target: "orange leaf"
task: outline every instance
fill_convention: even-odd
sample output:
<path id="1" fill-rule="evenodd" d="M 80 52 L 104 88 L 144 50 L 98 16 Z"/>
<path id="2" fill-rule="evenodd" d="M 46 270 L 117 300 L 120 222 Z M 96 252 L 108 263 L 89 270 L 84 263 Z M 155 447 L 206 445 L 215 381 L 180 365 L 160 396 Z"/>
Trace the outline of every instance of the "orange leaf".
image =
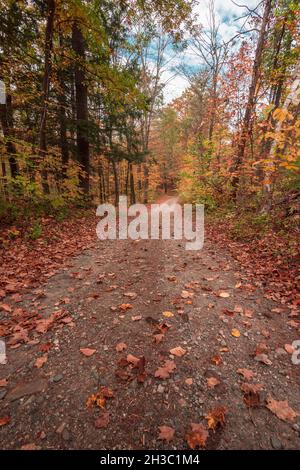
<path id="1" fill-rule="evenodd" d="M 166 426 L 162 425 L 164 426 L 159 426 L 159 431 L 160 431 L 158 439 L 160 440 L 164 440 L 168 442 L 169 442 L 173 439 L 175 432 L 176 431 L 172 428 L 168 426 Z"/>
<path id="2" fill-rule="evenodd" d="M 186 439 L 188 444 L 190 448 L 194 450 L 195 448 L 200 447 L 204 448 L 209 434 L 207 429 L 202 425 L 200 424 L 192 423 L 191 425 L 191 429 L 190 431 L 186 433 Z"/>
<path id="3" fill-rule="evenodd" d="M 80 351 L 84 356 L 89 357 L 93 355 L 96 351 L 95 349 L 85 348 L 81 348 Z"/>

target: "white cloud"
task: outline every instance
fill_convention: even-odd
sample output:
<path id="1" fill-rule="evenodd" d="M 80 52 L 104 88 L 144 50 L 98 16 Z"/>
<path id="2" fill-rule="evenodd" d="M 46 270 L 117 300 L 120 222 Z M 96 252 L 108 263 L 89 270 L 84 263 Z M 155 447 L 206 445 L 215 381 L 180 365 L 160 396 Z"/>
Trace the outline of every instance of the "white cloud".
<path id="1" fill-rule="evenodd" d="M 238 19 L 246 13 L 247 9 L 237 6 L 230 0 L 215 0 L 215 4 L 216 20 L 220 25 L 219 31 L 224 41 L 230 40 L 244 24 L 245 19 Z M 166 102 L 170 102 L 175 98 L 181 95 L 184 89 L 188 87 L 188 82 L 184 77 L 176 76 L 171 80 L 170 80 L 165 88 L 164 97 Z M 182 55 L 178 55 L 170 64 L 170 68 L 182 61 L 189 66 L 197 65 L 201 63 L 198 55 L 194 52 L 192 47 L 190 45 Z M 198 21 L 204 28 L 208 27 L 209 19 L 208 0 L 200 0 L 194 9 L 194 13 L 197 15 Z M 255 8 L 258 4 L 260 0 L 236 0 L 237 4 L 245 5 L 250 8 Z M 171 71 L 165 71 L 162 77 L 162 80 L 169 79 L 172 74 Z"/>

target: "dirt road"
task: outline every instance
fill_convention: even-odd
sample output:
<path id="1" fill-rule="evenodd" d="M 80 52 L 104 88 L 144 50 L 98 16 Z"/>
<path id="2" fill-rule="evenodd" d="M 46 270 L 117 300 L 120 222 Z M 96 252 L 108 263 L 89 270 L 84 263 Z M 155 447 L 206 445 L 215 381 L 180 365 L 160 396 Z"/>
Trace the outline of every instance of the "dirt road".
<path id="1" fill-rule="evenodd" d="M 1 417 L 10 416 L 9 423 L 0 427 L 0 444 L 3 449 L 36 448 L 54 449 L 187 449 L 191 423 L 202 424 L 209 434 L 204 436 L 206 449 L 292 449 L 300 447 L 299 385 L 300 367 L 292 364 L 290 354 L 284 347 L 300 337 L 299 331 L 287 323 L 288 310 L 277 314 L 278 304 L 266 299 L 262 291 L 247 279 L 240 266 L 230 256 L 225 247 L 216 246 L 207 237 L 202 251 L 186 251 L 183 243 L 176 241 L 95 241 L 95 247 L 72 259 L 69 267 L 60 271 L 40 288 L 28 293 L 17 307 L 33 313 L 38 312 L 44 320 L 57 311 L 55 319 L 30 329 L 27 340 L 7 347 L 8 363 L 0 366 Z M 167 426 L 176 432 L 168 430 L 160 434 L 159 426 Z M 276 404 L 286 399 L 288 404 Z M 280 415 L 282 408 L 287 413 Z"/>

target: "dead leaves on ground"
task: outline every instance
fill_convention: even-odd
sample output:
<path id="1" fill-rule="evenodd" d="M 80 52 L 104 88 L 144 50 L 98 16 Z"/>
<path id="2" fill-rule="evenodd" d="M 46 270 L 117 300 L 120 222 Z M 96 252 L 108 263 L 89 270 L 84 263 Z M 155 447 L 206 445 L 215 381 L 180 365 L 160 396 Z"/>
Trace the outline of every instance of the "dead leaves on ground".
<path id="1" fill-rule="evenodd" d="M 10 420 L 11 422 L 11 417 L 9 415 L 5 415 L 5 416 L 0 417 L 0 427 L 4 426 L 5 425 L 9 424 Z"/>
<path id="2" fill-rule="evenodd" d="M 95 406 L 105 409 L 107 399 L 110 399 L 114 398 L 114 393 L 110 388 L 106 387 L 101 387 L 99 391 L 96 393 L 89 396 L 86 402 L 86 407 L 91 408 Z"/>
<path id="3" fill-rule="evenodd" d="M 287 400 L 282 401 L 278 401 L 274 399 L 270 394 L 267 399 L 267 403 L 266 407 L 280 419 L 284 421 L 289 422 L 293 421 L 299 414 L 294 411 L 288 404 Z"/>
<path id="4" fill-rule="evenodd" d="M 143 383 L 146 378 L 146 372 L 145 368 L 146 364 L 146 360 L 144 356 L 137 357 L 129 353 L 126 358 L 124 357 L 119 360 L 118 364 L 118 368 L 115 372 L 116 377 L 124 381 L 134 380 L 136 378 L 138 383 Z"/>
<path id="5" fill-rule="evenodd" d="M 121 352 L 127 349 L 127 344 L 123 342 L 121 342 L 117 344 L 115 348 L 117 352 Z"/>
<path id="6" fill-rule="evenodd" d="M 186 350 L 180 346 L 170 349 L 170 353 L 175 356 L 180 357 L 181 357 L 186 354 Z"/>
<path id="7" fill-rule="evenodd" d="M 43 367 L 43 365 L 47 362 L 48 358 L 47 354 L 43 356 L 37 358 L 34 365 L 35 365 L 35 367 L 39 368 Z"/>
<path id="8" fill-rule="evenodd" d="M 89 357 L 93 356 L 96 352 L 96 349 L 86 348 L 81 348 L 80 351 L 84 356 Z"/>
<path id="9" fill-rule="evenodd" d="M 194 450 L 194 449 L 202 447 L 203 448 L 205 447 L 207 438 L 208 438 L 209 434 L 208 430 L 201 424 L 191 423 L 191 430 L 187 432 L 185 437 L 189 447 Z"/>
<path id="10" fill-rule="evenodd" d="M 96 419 L 94 424 L 96 429 L 106 428 L 108 426 L 110 419 L 110 413 L 108 412 L 104 412 Z"/>
<path id="11" fill-rule="evenodd" d="M 164 365 L 158 368 L 155 372 L 155 377 L 163 380 L 169 378 L 176 368 L 176 365 L 174 361 L 170 360 L 166 360 L 164 363 Z"/>
<path id="12" fill-rule="evenodd" d="M 254 372 L 250 370 L 243 368 L 241 368 L 237 370 L 237 374 L 238 373 L 242 375 L 244 379 L 248 381 L 252 379 L 254 375 Z"/>
<path id="13" fill-rule="evenodd" d="M 164 426 L 159 426 L 159 434 L 158 438 L 159 440 L 163 440 L 169 443 L 174 437 L 175 431 L 174 429 L 168 426 L 162 425 Z"/>
<path id="14" fill-rule="evenodd" d="M 207 421 L 208 427 L 210 429 L 215 430 L 219 427 L 221 428 L 225 426 L 225 415 L 227 411 L 227 408 L 223 406 L 218 406 L 211 410 L 205 417 Z"/>

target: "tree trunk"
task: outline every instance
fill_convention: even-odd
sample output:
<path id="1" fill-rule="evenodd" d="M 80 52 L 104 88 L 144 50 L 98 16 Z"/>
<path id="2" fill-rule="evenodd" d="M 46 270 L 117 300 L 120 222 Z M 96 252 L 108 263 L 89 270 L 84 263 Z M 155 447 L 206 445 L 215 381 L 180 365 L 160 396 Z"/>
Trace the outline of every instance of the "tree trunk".
<path id="1" fill-rule="evenodd" d="M 15 178 L 19 173 L 18 165 L 15 158 L 16 150 L 14 142 L 11 139 L 14 134 L 13 126 L 12 103 L 12 98 L 10 94 L 7 94 L 6 99 L 6 104 L 0 104 L 0 119 L 4 137 L 5 139 L 5 144 L 8 157 L 9 165 L 12 178 Z"/>
<path id="2" fill-rule="evenodd" d="M 130 173 L 130 200 L 131 204 L 135 204 L 136 202 L 135 188 L 134 183 L 134 177 L 133 172 L 132 165 L 130 162 L 130 169 L 129 167 Z"/>
<path id="3" fill-rule="evenodd" d="M 58 73 L 59 87 L 60 87 L 58 101 L 59 99 L 59 111 L 60 133 L 60 144 L 61 152 L 62 168 L 62 172 L 63 178 L 66 178 L 66 175 L 69 158 L 69 149 L 67 137 L 67 118 L 66 114 L 67 102 L 66 96 L 67 92 L 67 88 L 65 82 L 66 77 L 64 72 L 61 68 Z M 61 49 L 63 46 L 63 39 L 60 34 L 59 40 Z"/>
<path id="4" fill-rule="evenodd" d="M 115 192 L 115 206 L 117 206 L 119 201 L 119 186 L 118 173 L 116 163 L 113 159 L 112 161 L 112 165 L 114 178 Z"/>
<path id="5" fill-rule="evenodd" d="M 42 107 L 40 124 L 39 133 L 39 151 L 40 157 L 44 157 L 46 153 L 47 147 L 46 135 L 47 131 L 47 117 L 49 96 L 51 72 L 53 41 L 54 24 L 55 10 L 55 0 L 47 0 L 47 21 L 45 34 L 44 55 L 44 72 L 42 90 Z M 43 185 L 45 193 L 49 193 L 49 189 L 47 181 L 47 171 L 44 169 L 42 172 L 43 179 L 44 179 Z"/>
<path id="6" fill-rule="evenodd" d="M 90 151 L 89 150 L 88 127 L 88 92 L 86 82 L 86 76 L 84 68 L 85 64 L 85 43 L 83 35 L 79 25 L 77 21 L 74 21 L 72 29 L 72 48 L 76 55 L 75 64 L 75 90 L 77 137 L 77 155 L 78 161 L 81 166 L 82 172 L 80 176 L 80 185 L 85 195 L 89 193 L 89 175 L 90 171 L 89 158 Z"/>
<path id="7" fill-rule="evenodd" d="M 263 18 L 257 44 L 252 72 L 252 76 L 249 91 L 248 100 L 242 125 L 242 129 L 237 150 L 237 153 L 233 169 L 234 172 L 234 176 L 232 180 L 233 192 L 233 198 L 236 200 L 240 178 L 238 172 L 244 160 L 245 149 L 251 126 L 251 120 L 253 112 L 255 106 L 255 102 L 259 80 L 262 57 L 265 41 L 268 23 L 272 5 L 272 0 L 265 0 L 265 5 Z"/>

